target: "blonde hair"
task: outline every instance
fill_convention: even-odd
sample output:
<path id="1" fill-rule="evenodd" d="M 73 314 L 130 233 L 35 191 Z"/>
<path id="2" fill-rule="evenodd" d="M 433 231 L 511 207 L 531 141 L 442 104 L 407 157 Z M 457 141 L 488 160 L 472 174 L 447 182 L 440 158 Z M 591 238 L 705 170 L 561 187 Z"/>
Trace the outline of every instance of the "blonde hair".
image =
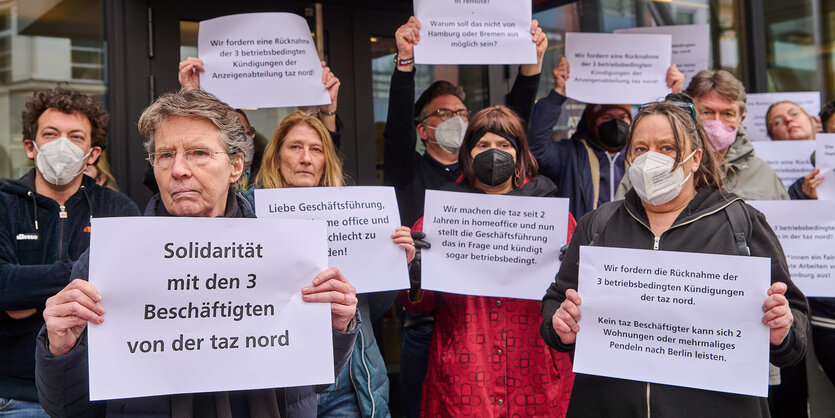
<path id="1" fill-rule="evenodd" d="M 264 188 L 282 188 L 288 186 L 280 171 L 280 161 L 279 154 L 290 130 L 294 127 L 301 124 L 307 125 L 316 131 L 322 143 L 325 158 L 323 174 L 317 186 L 338 187 L 345 185 L 342 169 L 342 163 L 337 154 L 334 144 L 328 131 L 319 119 L 302 111 L 297 110 L 288 115 L 279 125 L 271 140 L 265 148 L 261 166 L 255 180 L 256 184 Z"/>

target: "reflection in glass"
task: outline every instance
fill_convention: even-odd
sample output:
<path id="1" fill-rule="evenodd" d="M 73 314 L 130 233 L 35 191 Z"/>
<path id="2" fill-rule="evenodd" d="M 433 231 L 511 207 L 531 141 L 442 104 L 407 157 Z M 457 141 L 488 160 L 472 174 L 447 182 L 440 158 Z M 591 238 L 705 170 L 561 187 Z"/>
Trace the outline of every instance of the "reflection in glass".
<path id="1" fill-rule="evenodd" d="M 0 1 L 0 128 L 0 177 L 19 178 L 34 166 L 32 161 L 27 158 L 22 145 L 21 124 L 20 117 L 26 100 L 35 90 L 51 88 L 58 82 L 67 82 L 74 88 L 103 100 L 106 92 L 106 54 L 104 42 L 101 1 L 92 0 L 69 0 L 42 2 L 28 1 Z"/>

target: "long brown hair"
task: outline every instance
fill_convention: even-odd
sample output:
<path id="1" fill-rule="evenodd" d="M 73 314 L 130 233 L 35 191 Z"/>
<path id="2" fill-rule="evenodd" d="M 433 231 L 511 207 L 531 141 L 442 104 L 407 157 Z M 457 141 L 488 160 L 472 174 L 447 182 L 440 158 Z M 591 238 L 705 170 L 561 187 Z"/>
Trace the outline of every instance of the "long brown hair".
<path id="1" fill-rule="evenodd" d="M 317 132 L 322 143 L 325 158 L 323 174 L 317 186 L 334 187 L 344 186 L 345 183 L 342 170 L 342 163 L 338 156 L 330 134 L 319 119 L 302 111 L 296 110 L 283 119 L 264 151 L 262 164 L 254 182 L 264 188 L 279 188 L 288 187 L 280 172 L 279 167 L 280 162 L 279 153 L 289 131 L 294 127 L 301 124 L 307 125 Z"/>
<path id="2" fill-rule="evenodd" d="M 645 116 L 654 115 L 667 117 L 673 130 L 676 152 L 674 168 L 678 166 L 686 156 L 682 154 L 687 140 L 692 150 L 702 149 L 701 161 L 697 170 L 693 175 L 694 187 L 697 191 L 703 188 L 710 189 L 721 189 L 725 186 L 722 168 L 724 159 L 718 155 L 702 126 L 694 121 L 690 112 L 683 109 L 676 103 L 665 101 L 643 105 L 632 123 L 628 140 L 626 147 L 628 151 L 628 160 L 632 162 L 632 137 L 635 129 Z"/>
<path id="3" fill-rule="evenodd" d="M 481 110 L 472 117 L 468 125 L 462 145 L 459 152 L 459 162 L 464 181 L 475 188 L 476 177 L 473 167 L 473 158 L 470 153 L 484 132 L 490 132 L 517 139 L 516 174 L 514 181 L 514 188 L 524 182 L 524 178 L 535 179 L 538 174 L 538 165 L 529 148 L 525 132 L 524 124 L 518 115 L 508 107 L 500 105 L 496 105 Z"/>

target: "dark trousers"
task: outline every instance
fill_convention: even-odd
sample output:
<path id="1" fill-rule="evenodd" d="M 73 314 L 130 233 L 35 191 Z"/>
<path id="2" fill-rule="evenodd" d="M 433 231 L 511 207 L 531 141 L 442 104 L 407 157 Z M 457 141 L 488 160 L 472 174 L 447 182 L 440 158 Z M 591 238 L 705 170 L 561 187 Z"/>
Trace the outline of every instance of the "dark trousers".
<path id="1" fill-rule="evenodd" d="M 402 339 L 400 369 L 401 400 L 408 418 L 418 418 L 420 414 L 421 399 L 423 382 L 427 372 L 428 356 L 433 326 L 433 322 L 425 320 L 423 315 L 410 313 L 405 313 Z"/>

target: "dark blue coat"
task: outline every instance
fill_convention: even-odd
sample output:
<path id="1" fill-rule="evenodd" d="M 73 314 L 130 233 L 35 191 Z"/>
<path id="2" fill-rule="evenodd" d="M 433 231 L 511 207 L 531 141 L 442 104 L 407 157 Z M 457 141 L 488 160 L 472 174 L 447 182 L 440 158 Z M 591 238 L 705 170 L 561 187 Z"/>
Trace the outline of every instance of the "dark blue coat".
<path id="1" fill-rule="evenodd" d="M 18 180 L 6 179 L 0 180 L 0 396 L 38 402 L 34 379 L 34 339 L 44 322 L 42 314 L 46 299 L 57 293 L 69 283 L 72 264 L 89 246 L 90 217 L 136 216 L 140 213 L 134 202 L 124 194 L 97 185 L 92 178 L 83 175 L 82 186 L 64 203 L 65 218 L 60 217 L 61 207 L 56 201 L 35 192 L 35 168 Z M 7 316 L 6 311 L 35 308 L 39 311 L 24 319 L 17 320 Z"/>
<path id="2" fill-rule="evenodd" d="M 592 149 L 599 163 L 600 176 L 598 205 L 610 201 L 616 190 L 624 174 L 624 153 L 622 152 L 614 160 L 614 164 L 610 165 L 608 153 L 597 145 L 591 137 L 591 131 L 579 128 L 571 138 L 553 142 L 551 135 L 562 111 L 562 105 L 568 99 L 552 90 L 549 95 L 539 100 L 534 107 L 530 120 L 528 132 L 528 141 L 532 153 L 539 165 L 539 173 L 551 179 L 558 187 L 557 197 L 569 198 L 569 210 L 576 220 L 595 208 L 592 169 L 590 165 L 588 151 L 580 140 L 584 140 Z"/>

